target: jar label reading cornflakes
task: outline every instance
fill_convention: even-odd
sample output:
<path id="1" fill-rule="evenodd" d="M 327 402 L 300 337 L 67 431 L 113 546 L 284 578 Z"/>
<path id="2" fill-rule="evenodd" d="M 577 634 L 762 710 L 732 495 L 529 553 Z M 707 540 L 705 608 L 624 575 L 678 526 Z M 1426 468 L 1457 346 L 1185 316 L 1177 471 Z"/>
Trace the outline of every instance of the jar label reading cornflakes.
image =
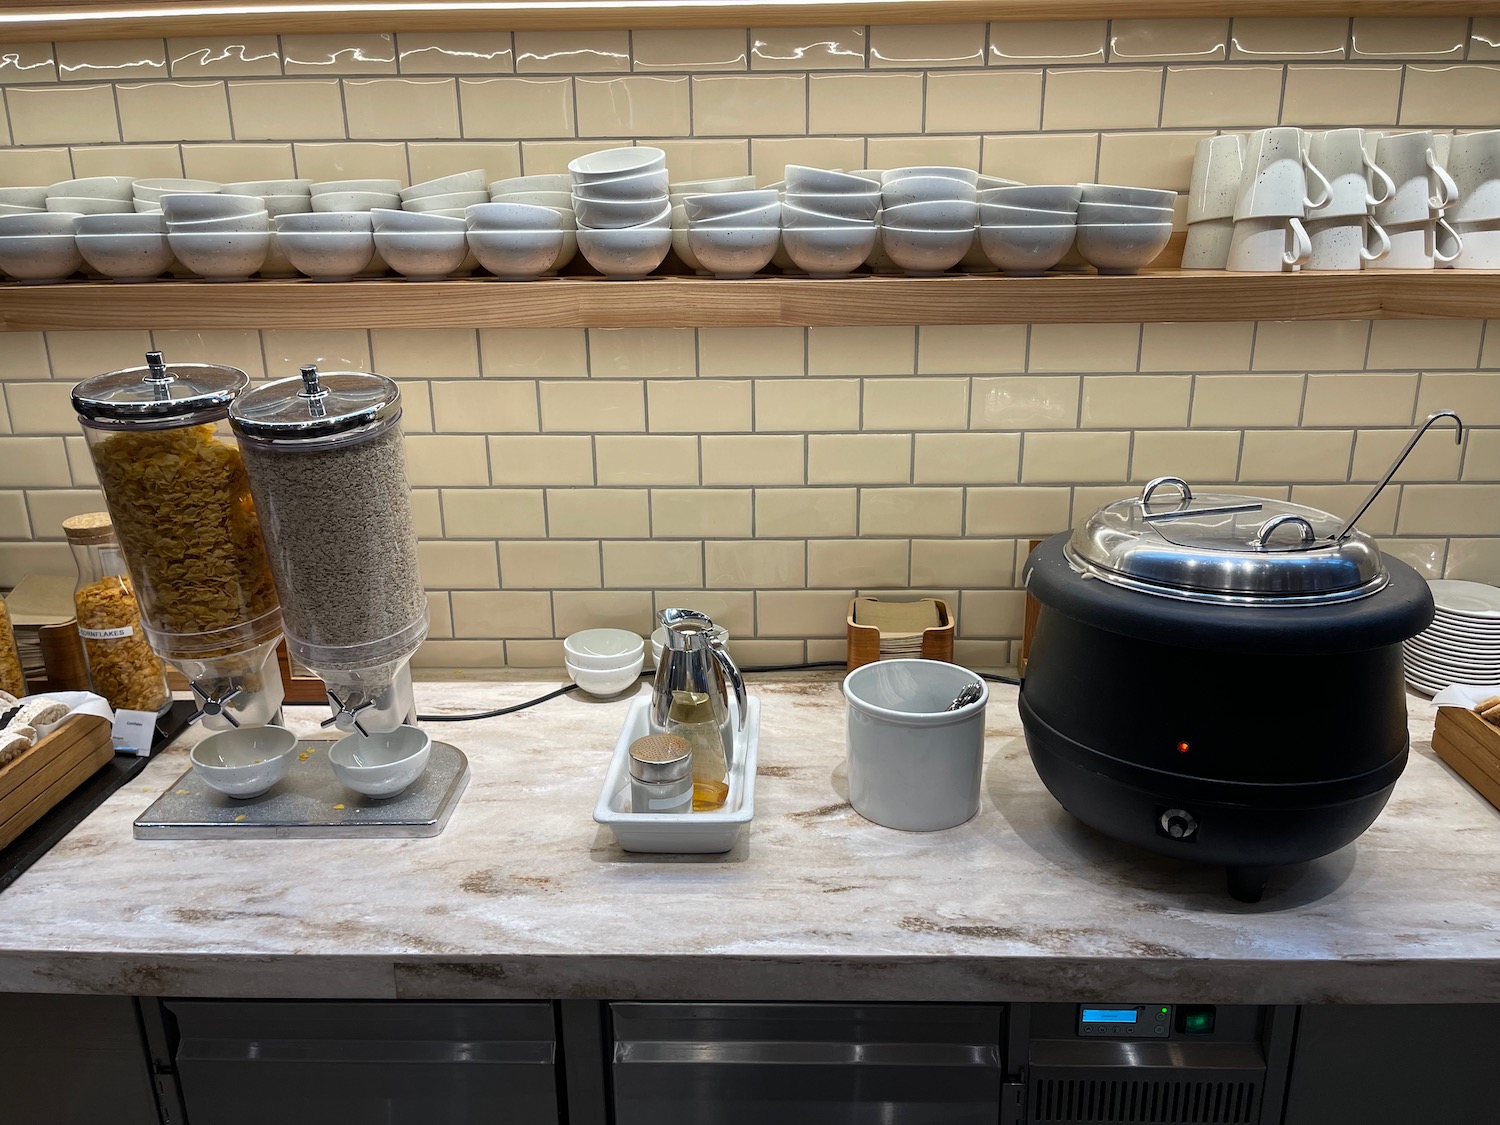
<path id="1" fill-rule="evenodd" d="M 94 629 L 79 627 L 78 632 L 80 637 L 87 640 L 106 640 L 127 638 L 133 635 L 134 631 L 133 626 L 125 626 L 116 628 Z"/>

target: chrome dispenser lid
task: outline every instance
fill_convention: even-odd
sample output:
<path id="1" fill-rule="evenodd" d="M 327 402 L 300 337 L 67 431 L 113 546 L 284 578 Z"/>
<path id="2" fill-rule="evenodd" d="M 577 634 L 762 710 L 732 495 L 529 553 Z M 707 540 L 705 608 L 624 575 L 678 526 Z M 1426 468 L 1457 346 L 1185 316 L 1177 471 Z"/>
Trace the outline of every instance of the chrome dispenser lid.
<path id="1" fill-rule="evenodd" d="M 1345 520 L 1313 508 L 1280 501 L 1233 494 L 1194 494 L 1185 481 L 1165 476 L 1149 483 L 1139 496 L 1106 505 L 1075 530 L 1064 550 L 1069 562 L 1082 573 L 1129 589 L 1182 600 L 1241 605 L 1300 605 L 1333 603 L 1367 596 L 1382 589 L 1389 579 L 1376 544 L 1361 531 L 1345 528 Z M 1153 496 L 1161 486 L 1174 486 L 1180 494 L 1175 502 Z"/>
<path id="2" fill-rule="evenodd" d="M 314 365 L 303 366 L 300 376 L 270 382 L 238 398 L 230 409 L 230 424 L 237 434 L 254 440 L 273 443 L 337 440 L 345 441 L 378 433 L 401 416 L 400 389 L 393 379 L 372 373 L 355 371 L 319 372 Z"/>
<path id="3" fill-rule="evenodd" d="M 146 352 L 146 366 L 128 368 L 95 376 L 78 383 L 70 393 L 75 412 L 88 421 L 123 427 L 200 417 L 205 421 L 223 417 L 236 397 L 250 384 L 248 374 L 234 367 L 192 363 L 167 365 L 160 351 Z"/>

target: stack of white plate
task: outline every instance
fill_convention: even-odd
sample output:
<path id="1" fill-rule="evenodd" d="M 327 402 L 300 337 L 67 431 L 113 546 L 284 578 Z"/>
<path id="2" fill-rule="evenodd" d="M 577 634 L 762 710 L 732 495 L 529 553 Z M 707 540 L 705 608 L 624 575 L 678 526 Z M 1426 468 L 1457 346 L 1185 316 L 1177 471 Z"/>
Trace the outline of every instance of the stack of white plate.
<path id="1" fill-rule="evenodd" d="M 1434 621 L 1426 630 L 1404 645 L 1404 662 L 1407 682 L 1418 690 L 1430 695 L 1452 684 L 1489 685 L 1500 683 L 1500 588 L 1482 583 L 1452 580 L 1435 580 L 1430 582 L 1436 608 Z"/>

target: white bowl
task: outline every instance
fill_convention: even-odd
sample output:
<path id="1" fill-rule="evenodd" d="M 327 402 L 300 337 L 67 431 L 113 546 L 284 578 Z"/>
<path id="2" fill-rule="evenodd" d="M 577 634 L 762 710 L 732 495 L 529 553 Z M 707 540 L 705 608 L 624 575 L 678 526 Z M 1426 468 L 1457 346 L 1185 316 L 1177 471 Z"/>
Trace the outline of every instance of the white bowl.
<path id="1" fill-rule="evenodd" d="M 300 232 L 370 232 L 373 228 L 372 212 L 366 211 L 348 212 L 313 212 L 279 216 L 274 220 L 277 233 Z"/>
<path id="2" fill-rule="evenodd" d="M 983 226 L 979 229 L 979 241 L 986 259 L 1005 273 L 1020 276 L 1036 276 L 1057 265 L 1074 245 L 1076 228 L 1072 223 L 1063 225 Z"/>
<path id="3" fill-rule="evenodd" d="M 48 191 L 47 186 L 17 186 L 13 187 L 0 187 L 0 204 L 30 207 L 34 209 L 45 210 Z"/>
<path id="4" fill-rule="evenodd" d="M 689 219 L 703 219 L 728 216 L 760 211 L 768 207 L 779 207 L 780 197 L 778 191 L 767 189 L 728 192 L 684 194 L 681 201 Z"/>
<path id="5" fill-rule="evenodd" d="M 884 225 L 881 229 L 881 240 L 888 257 L 906 273 L 916 276 L 931 276 L 940 274 L 957 265 L 969 250 L 973 240 L 973 228 L 954 230 L 907 229 Z"/>
<path id="6" fill-rule="evenodd" d="M 585 692 L 596 697 L 608 697 L 617 695 L 633 687 L 639 679 L 644 663 L 644 652 L 636 656 L 631 663 L 617 669 L 605 670 L 579 667 L 570 661 L 564 663 L 570 678 Z"/>
<path id="7" fill-rule="evenodd" d="M 657 627 L 650 636 L 649 641 L 651 647 L 653 667 L 659 665 L 666 640 L 666 627 Z M 709 630 L 712 641 L 720 646 L 726 646 L 730 637 L 729 631 L 721 625 L 715 625 Z"/>
<path id="8" fill-rule="evenodd" d="M 265 263 L 272 238 L 268 231 L 219 232 L 190 233 L 168 229 L 168 240 L 174 255 L 184 267 L 203 278 L 218 281 L 242 281 L 259 271 Z"/>
<path id="9" fill-rule="evenodd" d="M 1152 207 L 1172 207 L 1177 195 L 1176 191 L 1112 185 L 1080 184 L 1080 198 L 1081 202 L 1100 203 L 1131 204 Z"/>
<path id="10" fill-rule="evenodd" d="M 602 670 L 613 670 L 627 665 L 644 652 L 645 639 L 633 631 L 615 628 L 593 628 L 575 632 L 564 639 L 563 644 L 566 660 L 582 668 Z"/>
<path id="11" fill-rule="evenodd" d="M 780 229 L 775 226 L 747 227 L 743 228 L 695 225 L 687 233 L 687 240 L 699 267 L 720 278 L 730 279 L 751 277 L 770 264 L 780 242 Z"/>
<path id="12" fill-rule="evenodd" d="M 885 180 L 880 191 L 883 208 L 934 201 L 953 200 L 974 201 L 976 193 L 973 186 L 964 181 L 942 176 L 910 176 Z"/>
<path id="13" fill-rule="evenodd" d="M 209 734 L 191 749 L 190 756 L 195 774 L 212 788 L 233 798 L 246 799 L 259 796 L 270 790 L 286 773 L 292 762 L 292 754 L 298 744 L 296 735 L 280 726 L 245 726 Z"/>
<path id="14" fill-rule="evenodd" d="M 88 197 L 129 201 L 132 197 L 133 178 L 126 176 L 98 176 L 61 181 L 48 186 L 47 197 Z"/>
<path id="15" fill-rule="evenodd" d="M 960 200 L 933 200 L 883 207 L 881 213 L 881 225 L 916 230 L 928 230 L 949 231 L 972 230 L 978 223 L 977 205 L 973 202 Z"/>
<path id="16" fill-rule="evenodd" d="M 232 191 L 230 185 L 222 185 L 217 182 L 199 179 L 167 178 L 149 178 L 135 180 L 132 189 L 133 199 L 140 201 L 156 201 L 165 193 L 221 193 L 229 190 L 231 194 L 261 194 L 257 192 L 236 193 Z"/>
<path id="17" fill-rule="evenodd" d="M 400 196 L 395 192 L 333 191 L 311 196 L 311 207 L 314 212 L 366 211 L 378 208 L 396 209 L 400 207 Z"/>
<path id="18" fill-rule="evenodd" d="M 875 219 L 879 213 L 881 205 L 881 193 L 876 191 L 852 193 L 809 193 L 785 192 L 783 202 L 809 214 L 843 220 L 865 221 Z"/>
<path id="19" fill-rule="evenodd" d="M 394 797 L 415 782 L 427 768 L 431 747 L 431 736 L 416 726 L 403 725 L 390 732 L 377 732 L 369 735 L 351 734 L 337 741 L 328 751 L 328 761 L 337 780 L 346 787 L 372 798 Z"/>
<path id="20" fill-rule="evenodd" d="M 4 203 L 0 203 L 0 215 L 11 215 L 45 213 L 47 209 L 44 205 L 36 207 Z"/>
<path id="21" fill-rule="evenodd" d="M 37 284 L 59 282 L 69 277 L 79 269 L 82 260 L 74 235 L 70 232 L 42 234 L 0 234 L 0 271 L 18 281 Z M 27 218 L 31 216 L 14 216 L 18 218 Z"/>
<path id="22" fill-rule="evenodd" d="M 261 197 L 291 195 L 310 197 L 312 183 L 311 179 L 289 179 L 284 180 L 246 181 L 223 184 L 223 191 L 227 193 L 261 196 Z"/>
<path id="23" fill-rule="evenodd" d="M 981 173 L 977 178 L 976 186 L 979 191 L 999 187 L 1011 187 L 1024 186 L 1022 181 L 1004 178 Z"/>
<path id="24" fill-rule="evenodd" d="M 227 195 L 220 193 L 169 193 L 162 194 L 159 201 L 168 223 L 195 222 L 226 219 L 266 212 L 265 204 L 260 197 L 247 195 Z"/>
<path id="25" fill-rule="evenodd" d="M 682 263 L 699 274 L 707 272 L 693 253 L 687 237 L 688 225 L 682 205 L 675 205 L 672 209 L 671 217 L 672 249 Z"/>
<path id="26" fill-rule="evenodd" d="M 1150 264 L 1166 246 L 1172 231 L 1172 223 L 1152 224 L 1082 224 L 1077 227 L 1076 246 L 1081 257 L 1103 274 L 1130 274 Z"/>
<path id="27" fill-rule="evenodd" d="M 1034 207 L 981 202 L 977 207 L 979 226 L 992 225 L 1014 226 L 1025 225 L 1056 225 L 1073 224 L 1076 220 L 1076 211 L 1050 210 Z"/>
<path id="28" fill-rule="evenodd" d="M 80 212 L 68 213 L 44 211 L 27 214 L 4 216 L 0 216 L 0 235 L 73 235 L 76 220 L 81 217 Z"/>
<path id="29" fill-rule="evenodd" d="M 979 191 L 976 197 L 981 204 L 991 203 L 1023 208 L 1038 208 L 1042 210 L 1076 212 L 1080 201 L 1081 189 L 1079 185 L 1015 185 L 990 188 Z"/>
<path id="30" fill-rule="evenodd" d="M 420 213 L 449 210 L 462 210 L 472 205 L 489 202 L 491 197 L 487 191 L 480 190 L 475 192 L 463 192 L 417 197 L 403 201 L 402 206 L 405 210 Z"/>
<path id="31" fill-rule="evenodd" d="M 135 200 L 133 203 L 133 210 L 137 213 L 150 213 L 163 214 L 159 201 L 149 201 Z"/>
<path id="32" fill-rule="evenodd" d="M 574 178 L 568 173 L 555 173 L 505 178 L 489 183 L 488 188 L 492 196 L 498 194 L 513 194 L 517 192 L 546 191 L 570 192 Z"/>
<path id="33" fill-rule="evenodd" d="M 909 166 L 900 168 L 886 170 L 881 177 L 882 186 L 889 182 L 917 177 L 934 177 L 961 181 L 971 187 L 977 187 L 979 175 L 975 170 L 954 166 Z"/>
<path id="34" fill-rule="evenodd" d="M 58 196 L 49 196 L 46 203 L 46 209 L 50 212 L 76 214 L 126 213 L 134 210 L 134 205 L 131 201 L 100 197 Z"/>
<path id="35" fill-rule="evenodd" d="M 1173 207 L 1160 208 L 1131 204 L 1113 204 L 1081 202 L 1078 211 L 1078 223 L 1169 223 L 1173 221 Z"/>
<path id="36" fill-rule="evenodd" d="M 862 264 L 875 245 L 880 232 L 874 223 L 840 227 L 807 227 L 783 228 L 782 243 L 794 264 L 813 278 L 843 277 Z"/>
<path id="37" fill-rule="evenodd" d="M 690 207 L 684 205 L 684 215 L 690 227 L 717 227 L 740 228 L 771 227 L 780 227 L 781 205 L 778 201 L 767 205 L 747 211 L 717 215 L 693 217 Z"/>
<path id="38" fill-rule="evenodd" d="M 113 280 L 124 281 L 150 280 L 164 273 L 172 264 L 173 254 L 164 231 L 153 233 L 80 233 L 75 238 L 77 247 L 85 263 L 93 270 Z"/>
<path id="39" fill-rule="evenodd" d="M 260 197 L 269 215 L 273 218 L 289 214 L 301 214 L 312 213 L 311 197 L 306 195 L 277 195 L 273 194 Z"/>
<path id="40" fill-rule="evenodd" d="M 668 200 L 667 173 L 665 169 L 604 181 L 588 181 L 577 183 L 572 187 L 572 198 L 600 202 L 619 202 L 658 199 L 664 201 Z"/>
<path id="41" fill-rule="evenodd" d="M 456 272 L 464 263 L 469 251 L 461 219 L 456 230 L 376 230 L 374 237 L 376 251 L 389 266 L 411 281 L 431 281 L 444 279 Z"/>
<path id="42" fill-rule="evenodd" d="M 277 240 L 279 248 L 293 268 L 304 275 L 319 281 L 337 281 L 350 280 L 370 266 L 374 253 L 374 239 L 370 231 L 296 230 L 278 229 Z"/>
<path id="43" fill-rule="evenodd" d="M 309 185 L 309 192 L 313 196 L 336 193 L 357 192 L 396 195 L 398 199 L 402 183 L 396 179 L 349 179 L 345 180 L 316 182 Z"/>
<path id="44" fill-rule="evenodd" d="M 103 235 L 142 234 L 165 235 L 164 215 L 158 214 L 140 214 L 132 213 L 111 213 L 79 216 L 73 220 L 74 234 Z"/>
<path id="45" fill-rule="evenodd" d="M 385 232 L 462 232 L 465 227 L 464 220 L 427 213 L 406 211 L 394 209 L 377 208 L 370 211 L 373 229 L 376 233 Z"/>
<path id="46" fill-rule="evenodd" d="M 550 230 L 481 228 L 469 230 L 467 234 L 468 246 L 480 265 L 498 279 L 513 281 L 533 280 L 556 268 L 564 247 L 565 232 L 558 228 Z"/>
<path id="47" fill-rule="evenodd" d="M 487 192 L 486 173 L 484 169 L 475 169 L 420 182 L 399 190 L 399 194 L 404 204 L 412 200 L 458 193 Z"/>
<path id="48" fill-rule="evenodd" d="M 784 169 L 784 180 L 787 193 L 860 193 L 880 189 L 877 181 L 848 173 L 792 164 L 787 164 Z"/>
<path id="49" fill-rule="evenodd" d="M 571 191 L 536 190 L 531 191 L 497 192 L 491 194 L 491 202 L 518 203 L 552 207 L 572 214 L 573 202 Z"/>
<path id="50" fill-rule="evenodd" d="M 165 226 L 168 231 L 196 234 L 223 233 L 251 233 L 271 230 L 268 212 L 261 211 L 253 214 L 233 216 L 220 219 L 211 219 L 194 222 L 174 222 L 166 218 Z"/>
<path id="51" fill-rule="evenodd" d="M 575 182 L 610 178 L 659 169 L 665 169 L 666 155 L 663 150 L 649 146 L 632 146 L 597 151 L 574 159 L 567 167 Z"/>
<path id="52" fill-rule="evenodd" d="M 670 215 L 670 206 L 665 196 L 660 196 L 637 201 L 621 202 L 601 202 L 574 198 L 574 210 L 577 223 L 581 228 L 604 229 L 616 229 L 644 225 Z"/>
<path id="53" fill-rule="evenodd" d="M 498 202 L 474 204 L 465 210 L 465 221 L 469 230 L 510 231 L 524 230 L 535 231 L 560 231 L 563 227 L 562 217 L 556 209 L 538 205 Z"/>
<path id="54" fill-rule="evenodd" d="M 614 229 L 578 229 L 577 234 L 578 248 L 593 267 L 606 277 L 617 280 L 632 280 L 646 277 L 662 263 L 671 244 L 671 232 L 664 219 L 661 226 Z"/>
<path id="55" fill-rule="evenodd" d="M 785 228 L 801 227 L 861 229 L 875 225 L 876 216 L 841 216 L 808 210 L 792 202 L 792 197 L 790 192 L 780 208 L 781 225 Z"/>

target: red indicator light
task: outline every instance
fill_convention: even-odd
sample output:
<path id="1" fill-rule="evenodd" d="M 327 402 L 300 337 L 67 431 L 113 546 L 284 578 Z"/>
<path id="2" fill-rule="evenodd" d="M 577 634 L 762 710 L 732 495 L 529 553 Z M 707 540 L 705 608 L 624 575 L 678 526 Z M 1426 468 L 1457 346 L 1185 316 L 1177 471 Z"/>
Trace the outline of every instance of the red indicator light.
<path id="1" fill-rule="evenodd" d="M 1179 753 L 1187 753 L 1190 749 L 1190 743 L 1183 741 L 1178 743 L 1176 748 Z"/>

